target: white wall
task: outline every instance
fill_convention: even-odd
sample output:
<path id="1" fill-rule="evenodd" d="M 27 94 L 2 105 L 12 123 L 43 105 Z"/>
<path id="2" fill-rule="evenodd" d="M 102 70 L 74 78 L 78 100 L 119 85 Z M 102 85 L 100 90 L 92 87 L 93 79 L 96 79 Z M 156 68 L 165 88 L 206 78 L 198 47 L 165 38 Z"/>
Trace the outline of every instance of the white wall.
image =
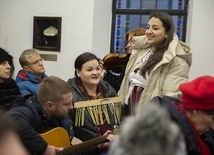
<path id="1" fill-rule="evenodd" d="M 213 27 L 214 23 L 213 17 L 214 13 L 213 5 L 214 7 L 214 1 L 212 0 L 190 0 L 191 4 L 190 9 L 190 17 L 188 25 L 187 41 L 191 46 L 193 50 L 193 61 L 190 72 L 190 79 L 203 75 L 210 75 L 214 76 L 214 49 L 213 45 L 214 43 L 213 39 L 214 35 L 214 31 Z"/>
<path id="2" fill-rule="evenodd" d="M 87 51 L 91 51 L 101 58 L 110 52 L 111 20 L 111 14 L 112 0 L 29 0 L 0 0 L 0 46 L 9 51 L 14 56 L 15 68 L 16 66 L 15 75 L 20 68 L 18 61 L 18 57 L 22 51 L 28 48 L 32 48 L 33 36 L 33 16 L 62 16 L 62 21 L 61 52 L 57 52 L 41 51 L 41 53 L 50 53 L 57 54 L 58 58 L 58 62 L 45 61 L 46 73 L 49 75 L 56 75 L 66 80 L 74 75 L 74 71 L 73 64 L 76 57 L 83 52 Z M 187 41 L 191 46 L 193 50 L 193 63 L 190 72 L 190 79 L 206 74 L 214 75 L 214 62 L 213 60 L 214 54 L 212 46 L 214 33 L 213 26 L 214 22 L 212 16 L 214 13 L 213 5 L 214 7 L 214 0 L 190 0 L 191 5 L 190 8 L 190 12 L 188 22 Z"/>
<path id="3" fill-rule="evenodd" d="M 92 51 L 99 56 L 102 57 L 109 52 L 110 32 L 111 24 L 110 25 L 111 15 L 111 0 L 41 0 L 17 0 L 19 1 L 11 0 L 0 0 L 0 46 L 7 49 L 14 58 L 15 68 L 15 76 L 20 68 L 21 70 L 18 60 L 20 54 L 24 49 L 32 48 L 33 36 L 33 16 L 58 16 L 62 17 L 61 52 L 40 51 L 41 53 L 48 54 L 57 54 L 58 58 L 57 62 L 49 61 L 45 61 L 44 63 L 47 75 L 56 75 L 66 80 L 74 76 L 74 61 L 77 56 L 83 52 L 88 51 Z M 102 54 L 98 52 L 103 52 Z"/>
<path id="4" fill-rule="evenodd" d="M 111 29 L 111 20 L 112 16 L 111 12 L 112 6 L 112 0 L 95 0 L 94 11 L 93 31 L 92 50 L 95 54 L 101 58 L 103 58 L 106 54 L 110 53 L 110 47 Z"/>

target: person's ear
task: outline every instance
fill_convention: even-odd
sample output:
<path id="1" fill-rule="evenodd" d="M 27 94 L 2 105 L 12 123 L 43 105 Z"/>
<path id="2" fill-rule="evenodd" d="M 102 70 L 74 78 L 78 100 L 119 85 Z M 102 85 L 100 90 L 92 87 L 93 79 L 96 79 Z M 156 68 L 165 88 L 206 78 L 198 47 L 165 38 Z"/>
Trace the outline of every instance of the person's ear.
<path id="1" fill-rule="evenodd" d="M 27 71 L 30 71 L 28 66 L 23 66 L 23 69 Z"/>
<path id="2" fill-rule="evenodd" d="M 76 69 L 76 73 L 77 77 L 80 77 L 80 73 L 79 69 Z"/>
<path id="3" fill-rule="evenodd" d="M 47 101 L 45 105 L 45 106 L 48 111 L 52 111 L 54 107 L 54 103 L 50 101 Z"/>

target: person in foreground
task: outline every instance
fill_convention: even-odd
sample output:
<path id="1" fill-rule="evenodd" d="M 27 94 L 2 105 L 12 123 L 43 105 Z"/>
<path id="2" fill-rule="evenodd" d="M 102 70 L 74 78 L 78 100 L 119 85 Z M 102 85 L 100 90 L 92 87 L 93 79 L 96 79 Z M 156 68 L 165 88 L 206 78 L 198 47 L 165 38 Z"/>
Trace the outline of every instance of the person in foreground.
<path id="1" fill-rule="evenodd" d="M 16 129 L 15 122 L 14 122 L 10 119 L 6 117 L 4 111 L 1 111 L 0 109 L 0 155 L 28 155 L 28 153 L 24 146 L 23 145 L 17 133 Z"/>
<path id="2" fill-rule="evenodd" d="M 20 94 L 19 88 L 16 83 L 11 77 L 12 74 L 11 69 L 13 65 L 13 60 L 12 56 L 7 53 L 4 49 L 0 48 L 0 109 L 5 110 L 3 111 L 9 110 L 15 100 Z"/>
<path id="3" fill-rule="evenodd" d="M 73 96 L 72 91 L 72 87 L 65 81 L 55 76 L 51 76 L 44 79 L 41 83 L 38 90 L 38 95 L 31 96 L 26 99 L 22 98 L 7 112 L 7 115 L 13 119 L 17 124 L 18 128 L 18 132 L 24 145 L 31 154 L 55 155 L 57 151 L 62 151 L 64 148 L 59 148 L 54 146 L 48 145 L 46 141 L 45 142 L 39 133 L 45 131 L 49 128 L 58 127 L 63 127 L 67 131 L 71 141 L 73 137 L 74 133 L 71 119 L 68 115 L 70 110 L 73 108 L 72 101 Z M 107 138 L 108 140 L 112 140 L 108 137 Z M 90 150 L 87 151 L 90 152 Z"/>
<path id="4" fill-rule="evenodd" d="M 20 65 L 21 65 L 23 69 L 19 71 L 16 77 L 16 82 L 20 89 L 21 95 L 23 96 L 31 94 L 37 94 L 38 88 L 42 80 L 48 76 L 45 73 L 45 69 L 43 64 L 43 60 L 45 60 L 39 55 L 39 51 L 36 49 L 27 49 L 22 52 L 19 58 Z"/>
<path id="5" fill-rule="evenodd" d="M 181 84 L 180 87 L 182 94 L 181 102 L 175 99 L 166 96 L 162 97 L 156 97 L 152 99 L 150 104 L 159 104 L 168 111 L 173 121 L 177 123 L 181 129 L 185 139 L 188 155 L 214 155 L 214 134 L 213 130 L 214 124 L 214 77 L 210 76 L 201 76 L 189 82 Z"/>
<path id="6" fill-rule="evenodd" d="M 170 119 L 166 111 L 162 109 L 159 105 L 152 104 L 148 104 L 140 107 L 142 112 L 137 116 L 130 116 L 126 117 L 121 127 L 119 135 L 115 137 L 115 139 L 111 145 L 109 150 L 108 155 L 186 155 L 185 143 L 182 135 L 180 131 L 178 126 L 172 121 Z"/>
<path id="7" fill-rule="evenodd" d="M 188 75 L 191 63 L 192 57 L 192 51 L 189 45 L 179 40 L 177 36 L 174 32 L 174 24 L 171 16 L 163 11 L 157 11 L 152 13 L 148 22 L 147 28 L 145 36 L 137 36 L 133 38 L 134 47 L 126 67 L 125 75 L 122 82 L 118 95 L 124 98 L 124 102 L 128 105 L 129 109 L 129 114 L 135 114 L 136 110 L 136 103 L 145 104 L 152 98 L 156 96 L 162 96 L 166 95 L 180 99 L 181 95 L 179 88 L 179 84 L 183 83 L 188 81 Z"/>
<path id="8" fill-rule="evenodd" d="M 73 90 L 73 96 L 74 96 L 72 101 L 74 105 L 77 101 L 86 101 L 90 100 L 101 99 L 109 97 L 116 97 L 117 95 L 115 91 L 111 85 L 101 79 L 101 74 L 103 70 L 101 66 L 100 67 L 99 59 L 93 54 L 89 52 L 85 52 L 77 57 L 74 64 L 75 66 L 75 77 L 70 79 L 68 79 L 68 83 L 72 86 Z M 109 115 L 110 123 L 109 125 L 106 120 L 104 121 L 103 125 L 97 126 L 93 121 L 88 111 L 89 110 L 85 110 L 84 115 L 84 125 L 82 126 L 76 126 L 75 129 L 75 136 L 83 141 L 89 140 L 96 137 L 103 135 L 108 130 L 112 130 L 115 123 L 114 116 L 109 111 Z M 70 115 L 73 121 L 75 121 L 75 111 L 71 109 Z"/>

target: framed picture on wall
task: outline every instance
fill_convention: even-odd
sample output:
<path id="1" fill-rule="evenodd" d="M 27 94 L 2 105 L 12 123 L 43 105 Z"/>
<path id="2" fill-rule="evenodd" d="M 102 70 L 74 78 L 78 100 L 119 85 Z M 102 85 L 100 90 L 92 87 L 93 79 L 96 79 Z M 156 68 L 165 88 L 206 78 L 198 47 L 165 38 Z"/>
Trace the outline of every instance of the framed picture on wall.
<path id="1" fill-rule="evenodd" d="M 61 17 L 50 17 L 38 16 L 34 16 L 33 33 L 33 48 L 34 48 L 45 51 L 60 51 L 61 43 L 61 21 L 62 21 Z"/>

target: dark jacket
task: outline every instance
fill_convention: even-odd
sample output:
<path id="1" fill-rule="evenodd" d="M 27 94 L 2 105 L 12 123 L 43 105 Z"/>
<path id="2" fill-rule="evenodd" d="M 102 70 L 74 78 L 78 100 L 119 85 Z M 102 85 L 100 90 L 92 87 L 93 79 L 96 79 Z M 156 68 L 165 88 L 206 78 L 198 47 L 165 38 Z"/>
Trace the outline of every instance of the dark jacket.
<path id="1" fill-rule="evenodd" d="M 47 116 L 44 110 L 38 101 L 36 95 L 32 96 L 27 99 L 20 97 L 12 108 L 7 112 L 8 116 L 13 118 L 17 124 L 18 128 L 18 132 L 20 136 L 23 143 L 31 154 L 42 154 L 45 150 L 47 147 L 47 143 L 43 140 L 39 134 L 39 133 L 45 129 L 52 127 L 56 127 L 61 126 L 65 128 L 68 132 L 69 134 L 73 133 L 72 130 L 72 122 L 70 118 L 69 117 L 64 120 L 63 121 L 63 125 L 62 126 L 61 120 L 48 120 Z M 69 136 L 72 137 L 72 135 Z"/>
<path id="2" fill-rule="evenodd" d="M 158 104 L 169 112 L 171 119 L 180 127 L 181 131 L 183 134 L 185 139 L 187 152 L 188 152 L 188 155 L 200 155 L 200 148 L 199 148 L 197 143 L 196 136 L 194 133 L 193 129 L 189 122 L 187 117 L 183 114 L 173 102 L 175 102 L 178 104 L 180 104 L 180 102 L 176 99 L 164 96 L 165 97 L 155 97 L 151 100 L 151 104 Z M 214 155 L 214 140 L 213 131 L 207 131 L 204 135 L 200 136 L 200 137 L 209 148 L 211 153 L 211 155 Z"/>
<path id="3" fill-rule="evenodd" d="M 95 125 L 88 111 L 86 110 L 85 109 L 84 120 L 84 126 L 78 127 L 74 127 L 75 131 L 75 136 L 83 141 L 89 140 L 99 136 L 98 133 L 99 126 Z M 73 88 L 73 104 L 76 102 L 85 100 L 79 89 L 78 90 L 77 81 L 76 83 L 77 78 L 75 77 L 73 78 L 68 80 L 68 82 Z M 117 96 L 116 92 L 110 84 L 102 80 L 100 82 L 102 89 L 104 93 L 104 98 L 112 97 L 116 97 Z M 110 128 L 112 129 L 115 124 L 115 120 L 113 115 L 109 111 L 110 123 L 111 121 Z M 75 117 L 75 110 L 71 110 L 70 115 L 74 123 Z"/>
<path id="4" fill-rule="evenodd" d="M 119 65 L 121 66 L 117 66 L 110 70 L 106 70 L 106 74 L 105 72 L 103 80 L 107 81 L 115 90 L 117 92 L 119 91 L 123 78 L 125 74 L 125 70 L 126 66 L 124 65 Z"/>
<path id="5" fill-rule="evenodd" d="M 20 94 L 19 87 L 17 86 L 15 81 L 11 78 L 10 79 L 4 82 L 5 83 L 0 83 L 0 109 L 7 110 L 9 110 L 11 106 L 12 106 L 14 102 L 18 95 L 19 96 Z"/>

